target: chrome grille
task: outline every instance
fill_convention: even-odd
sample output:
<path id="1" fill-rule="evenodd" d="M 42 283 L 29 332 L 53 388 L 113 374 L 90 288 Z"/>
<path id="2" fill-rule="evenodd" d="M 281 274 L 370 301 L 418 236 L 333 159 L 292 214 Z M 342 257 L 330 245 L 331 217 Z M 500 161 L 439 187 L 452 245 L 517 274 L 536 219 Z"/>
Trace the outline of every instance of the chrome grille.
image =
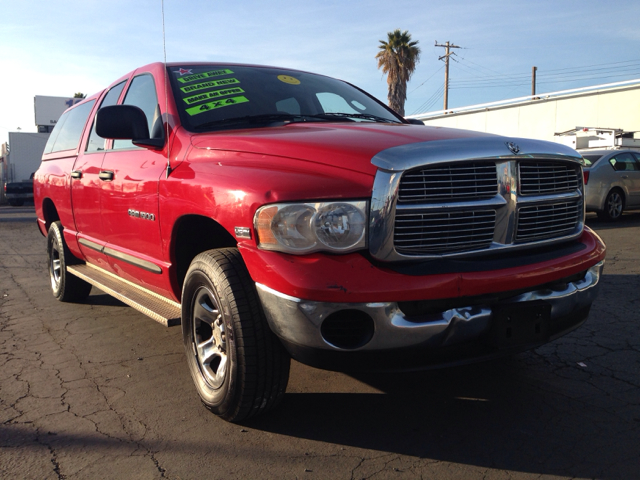
<path id="1" fill-rule="evenodd" d="M 520 186 L 520 193 L 524 195 L 540 195 L 572 192 L 579 188 L 579 184 L 578 167 L 561 163 L 539 162 L 523 162 L 519 164 Z"/>
<path id="2" fill-rule="evenodd" d="M 552 237 L 556 238 L 573 233 L 574 233 L 581 220 L 582 214 L 582 204 L 577 202 L 564 202 L 558 203 L 521 207 L 518 212 L 518 218 L 516 236 L 516 242 L 523 243 Z"/>
<path id="3" fill-rule="evenodd" d="M 497 178 L 495 162 L 465 162 L 463 163 L 443 164 L 411 170 L 404 174 L 400 183 L 399 190 L 398 203 L 402 204 L 415 203 L 427 203 L 453 201 L 473 201 L 492 198 L 497 194 Z"/>
<path id="4" fill-rule="evenodd" d="M 394 239 L 395 248 L 398 253 L 409 255 L 433 254 L 442 252 L 465 251 L 488 248 L 493 240 L 496 218 L 495 210 L 462 211 L 454 212 L 444 212 L 419 211 L 397 211 L 396 216 Z"/>
<path id="5" fill-rule="evenodd" d="M 557 244 L 580 238 L 584 223 L 584 191 L 581 170 L 581 158 L 572 150 L 562 145 L 527 139 L 517 139 L 518 153 L 510 149 L 508 139 L 497 136 L 482 136 L 429 142 L 414 143 L 389 148 L 376 154 L 371 161 L 377 168 L 372 191 L 368 244 L 370 255 L 381 262 L 408 262 L 441 258 L 470 258 L 487 255 L 492 257 L 526 248 L 553 248 Z"/>

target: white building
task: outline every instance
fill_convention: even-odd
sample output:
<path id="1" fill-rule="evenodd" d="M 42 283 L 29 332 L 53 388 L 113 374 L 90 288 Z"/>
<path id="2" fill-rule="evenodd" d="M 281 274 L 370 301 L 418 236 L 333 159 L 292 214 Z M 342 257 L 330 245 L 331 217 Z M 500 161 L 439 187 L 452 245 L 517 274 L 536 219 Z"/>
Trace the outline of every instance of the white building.
<path id="1" fill-rule="evenodd" d="M 60 117 L 65 110 L 83 99 L 80 98 L 42 96 L 34 96 L 34 105 L 35 123 L 38 128 L 38 133 L 20 132 L 8 132 L 8 142 L 0 145 L 0 204 L 5 203 L 4 188 L 4 183 L 28 181 L 39 166 L 44 149 L 50 133 Z"/>
<path id="2" fill-rule="evenodd" d="M 623 130 L 627 132 L 640 132 L 640 79 L 570 90 L 540 94 L 497 102 L 450 109 L 446 111 L 431 112 L 414 116 L 430 126 L 440 126 L 473 130 L 515 137 L 522 137 L 571 143 L 554 134 L 574 130 L 578 127 L 586 127 Z M 588 135 L 596 134 L 592 130 Z"/>

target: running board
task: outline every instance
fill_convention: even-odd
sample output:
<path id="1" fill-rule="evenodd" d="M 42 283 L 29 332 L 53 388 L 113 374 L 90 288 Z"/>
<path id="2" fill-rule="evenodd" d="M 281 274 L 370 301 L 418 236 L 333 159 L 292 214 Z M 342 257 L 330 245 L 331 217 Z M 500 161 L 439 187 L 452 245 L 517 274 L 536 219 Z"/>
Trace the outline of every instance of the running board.
<path id="1" fill-rule="evenodd" d="M 80 278 L 146 315 L 167 327 L 181 324 L 181 305 L 157 294 L 92 265 L 75 265 L 67 266 L 67 271 L 75 276 Z"/>

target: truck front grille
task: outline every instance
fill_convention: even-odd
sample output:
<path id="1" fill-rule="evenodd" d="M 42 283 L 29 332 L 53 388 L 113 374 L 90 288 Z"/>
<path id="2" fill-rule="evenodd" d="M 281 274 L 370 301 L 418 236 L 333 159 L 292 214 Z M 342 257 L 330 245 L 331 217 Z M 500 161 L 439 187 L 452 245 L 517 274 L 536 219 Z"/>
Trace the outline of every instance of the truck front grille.
<path id="1" fill-rule="evenodd" d="M 394 241 L 397 252 L 407 255 L 426 254 L 435 254 L 444 252 L 467 251 L 488 248 L 493 240 L 496 218 L 496 210 L 481 210 L 450 212 L 414 211 L 397 212 L 395 226 Z"/>
<path id="2" fill-rule="evenodd" d="M 562 202 L 558 203 L 521 207 L 518 211 L 518 218 L 516 236 L 516 242 L 522 243 L 549 238 L 566 236 L 574 232 L 582 218 L 582 205 L 575 202 Z"/>
<path id="3" fill-rule="evenodd" d="M 523 162 L 519 164 L 520 186 L 520 193 L 523 195 L 543 195 L 574 192 L 580 186 L 579 177 L 579 168 L 562 163 L 536 162 Z"/>
<path id="4" fill-rule="evenodd" d="M 441 164 L 415 169 L 407 172 L 403 175 L 399 188 L 398 203 L 403 204 L 427 203 L 457 201 L 475 201 L 494 197 L 497 193 L 497 178 L 495 162 L 463 162 L 465 163 Z"/>
<path id="5" fill-rule="evenodd" d="M 412 144 L 386 149 L 373 157 L 372 162 L 377 168 L 372 191 L 368 236 L 368 245 L 370 257 L 383 262 L 407 262 L 451 258 L 480 257 L 491 258 L 515 251 L 550 247 L 579 238 L 584 228 L 584 194 L 581 159 L 574 151 L 560 145 L 535 140 L 519 139 L 517 144 L 496 136 L 484 136 Z"/>
<path id="6" fill-rule="evenodd" d="M 582 185 L 580 167 L 575 163 L 543 159 L 529 159 L 518 161 L 485 160 L 441 163 L 413 168 L 404 173 L 398 183 L 393 235 L 393 248 L 396 254 L 412 258 L 466 253 L 563 238 L 576 234 L 582 229 L 583 215 Z"/>

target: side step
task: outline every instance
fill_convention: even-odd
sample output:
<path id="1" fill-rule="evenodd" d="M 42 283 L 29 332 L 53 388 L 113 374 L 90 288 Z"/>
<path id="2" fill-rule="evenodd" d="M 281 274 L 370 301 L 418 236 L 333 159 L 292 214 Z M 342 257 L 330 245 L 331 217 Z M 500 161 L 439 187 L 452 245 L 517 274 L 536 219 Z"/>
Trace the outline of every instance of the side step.
<path id="1" fill-rule="evenodd" d="M 181 324 L 181 305 L 126 280 L 92 265 L 85 265 L 75 265 L 67 266 L 67 271 L 132 307 L 167 327 Z"/>

